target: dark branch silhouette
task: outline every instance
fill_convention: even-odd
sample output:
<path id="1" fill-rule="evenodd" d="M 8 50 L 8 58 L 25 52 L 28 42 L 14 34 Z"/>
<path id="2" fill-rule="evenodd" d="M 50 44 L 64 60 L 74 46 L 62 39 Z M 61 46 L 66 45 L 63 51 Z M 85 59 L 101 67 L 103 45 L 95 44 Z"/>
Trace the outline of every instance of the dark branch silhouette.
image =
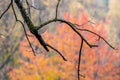
<path id="1" fill-rule="evenodd" d="M 78 66 L 78 71 L 77 69 L 78 72 L 78 80 L 80 80 L 80 77 L 79 76 L 81 76 L 85 78 L 85 76 L 80 74 L 80 64 L 82 51 L 83 45 L 83 39 L 82 39 L 80 47 L 79 53 Z"/>
<path id="2" fill-rule="evenodd" d="M 78 67 L 77 74 L 78 72 L 78 78 L 76 79 L 80 80 L 80 76 L 85 78 L 85 76 L 81 74 L 80 73 L 80 63 L 81 59 L 82 49 L 84 49 L 83 47 L 83 43 L 88 45 L 90 48 L 94 47 L 98 47 L 98 45 L 94 44 L 92 44 L 85 38 L 84 37 L 79 31 L 79 30 L 84 31 L 90 32 L 91 33 L 97 36 L 98 36 L 98 42 L 101 39 L 109 46 L 113 49 L 115 49 L 112 45 L 108 44 L 110 43 L 106 41 L 103 37 L 96 33 L 92 31 L 85 29 L 81 29 L 76 26 L 80 26 L 78 27 L 83 26 L 87 24 L 88 23 L 95 24 L 90 21 L 90 20 L 85 23 L 81 24 L 82 25 L 72 23 L 72 22 L 62 19 L 59 19 L 58 16 L 58 10 L 60 3 L 61 0 L 58 0 L 58 2 L 56 6 L 56 11 L 55 18 L 47 21 L 41 24 L 37 27 L 36 28 L 30 18 L 32 14 L 30 13 L 31 7 L 37 10 L 38 10 L 38 9 L 30 4 L 29 4 L 28 0 L 25 0 L 27 5 L 27 10 L 28 8 L 27 12 L 23 5 L 21 1 L 22 0 L 12 0 L 11 1 L 6 10 L 4 11 L 3 12 L 0 16 L 0 20 L 6 12 L 11 8 L 9 7 L 12 7 L 13 13 L 15 17 L 17 23 L 18 21 L 22 26 L 24 30 L 25 35 L 30 46 L 34 54 L 35 55 L 36 55 L 35 50 L 34 50 L 30 41 L 27 34 L 23 21 L 27 24 L 27 26 L 29 29 L 29 30 L 36 38 L 46 51 L 49 51 L 48 47 L 49 48 L 50 48 L 56 52 L 62 57 L 64 61 L 68 61 L 67 60 L 62 53 L 52 46 L 46 42 L 44 40 L 41 35 L 42 34 L 38 34 L 38 30 L 42 29 L 41 28 L 54 22 L 58 22 L 63 23 L 69 26 L 81 39 L 80 49 L 79 52 Z M 20 12 L 23 19 L 23 20 L 24 21 L 19 20 L 16 14 L 15 9 L 13 3 L 13 1 L 15 1 L 14 2 L 18 8 L 18 9 Z M 0 67 L 0 68 L 4 66 L 4 63 L 3 66 Z M 1 32 L 0 36 L 2 34 Z M 8 59 L 9 61 L 9 58 Z M 6 62 L 5 63 L 6 65 Z"/>
<path id="3" fill-rule="evenodd" d="M 26 11 L 25 10 L 25 9 L 20 1 L 21 0 L 15 0 L 15 2 L 20 11 L 22 16 L 28 27 L 31 33 L 37 38 L 40 43 L 44 48 L 46 51 L 50 51 L 49 50 L 45 44 L 45 42 L 42 38 L 42 36 L 38 34 L 38 32 L 35 27 L 31 20 L 30 19 L 27 15 Z"/>
<path id="4" fill-rule="evenodd" d="M 8 11 L 11 6 L 13 2 L 13 0 L 11 0 L 11 1 L 6 10 L 4 11 L 3 12 L 0 16 L 0 20 L 4 14 Z"/>
<path id="5" fill-rule="evenodd" d="M 62 57 L 64 61 L 68 61 L 67 60 L 62 54 L 63 53 L 61 53 L 56 49 L 50 45 L 48 44 L 46 44 L 46 45 L 55 51 Z"/>

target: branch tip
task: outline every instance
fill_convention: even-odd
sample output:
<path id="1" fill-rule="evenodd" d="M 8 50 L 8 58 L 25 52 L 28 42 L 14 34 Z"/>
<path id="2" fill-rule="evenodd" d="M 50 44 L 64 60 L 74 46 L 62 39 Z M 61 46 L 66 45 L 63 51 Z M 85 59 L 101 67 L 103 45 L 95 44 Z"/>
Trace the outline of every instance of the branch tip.
<path id="1" fill-rule="evenodd" d="M 62 53 L 61 53 L 56 49 L 50 45 L 46 43 L 46 47 L 47 46 L 58 53 L 63 59 L 64 61 L 68 61 L 67 60 L 63 55 Z"/>

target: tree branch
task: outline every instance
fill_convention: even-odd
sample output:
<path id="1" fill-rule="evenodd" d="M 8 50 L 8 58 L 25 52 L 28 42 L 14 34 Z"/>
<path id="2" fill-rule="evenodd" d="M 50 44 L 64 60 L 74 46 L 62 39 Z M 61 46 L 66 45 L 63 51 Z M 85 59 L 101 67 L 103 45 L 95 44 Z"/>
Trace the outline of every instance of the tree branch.
<path id="1" fill-rule="evenodd" d="M 8 11 L 13 2 L 13 0 L 11 0 L 11 1 L 6 10 L 4 11 L 3 12 L 0 16 L 0 20 L 4 14 Z"/>
<path id="2" fill-rule="evenodd" d="M 18 20 L 17 21 L 21 23 L 23 27 L 25 35 L 30 46 L 34 55 L 35 56 L 36 56 L 36 52 L 35 52 L 29 39 L 24 25 L 22 21 Z"/>
<path id="3" fill-rule="evenodd" d="M 22 16 L 28 27 L 31 33 L 38 39 L 39 43 L 43 46 L 46 51 L 50 51 L 49 50 L 46 45 L 44 40 L 43 40 L 42 36 L 38 34 L 38 32 L 35 27 L 31 20 L 30 19 L 27 15 L 27 14 L 21 2 L 19 1 L 21 0 L 15 0 L 15 2 L 20 11 Z"/>
<path id="4" fill-rule="evenodd" d="M 22 26 L 26 37 L 30 47 L 31 47 L 32 51 L 34 55 L 35 57 L 36 55 L 36 54 L 34 50 L 30 41 L 27 35 L 27 33 L 24 25 L 22 21 L 18 20 L 17 17 L 13 4 L 12 3 L 12 8 L 16 21 L 17 22 L 21 23 Z"/>
<path id="5" fill-rule="evenodd" d="M 58 2 L 56 8 L 56 14 L 55 19 L 57 19 L 58 9 L 59 5 L 61 0 L 58 0 Z"/>
<path id="6" fill-rule="evenodd" d="M 84 31 L 90 32 L 91 33 L 99 37 L 98 40 L 102 39 L 105 43 L 113 49 L 116 49 L 106 41 L 103 37 L 96 33 L 92 31 L 85 29 L 80 29 L 75 26 L 83 26 L 89 22 L 91 23 L 93 22 L 88 21 L 85 23 L 80 25 L 76 24 L 73 24 L 73 23 L 63 19 L 58 19 L 58 10 L 60 2 L 60 0 L 58 0 L 58 2 L 56 6 L 56 11 L 55 18 L 47 21 L 45 23 L 41 24 L 40 25 L 39 27 L 35 27 L 33 23 L 30 18 L 31 14 L 30 11 L 30 7 L 31 7 L 29 3 L 28 4 L 28 0 L 26 0 L 26 3 L 28 7 L 28 14 L 30 15 L 27 15 L 27 12 L 26 12 L 24 7 L 21 1 L 19 0 L 14 0 L 14 1 L 16 4 L 20 12 L 23 19 L 27 25 L 29 29 L 29 30 L 36 38 L 42 46 L 46 51 L 49 51 L 48 47 L 55 51 L 62 57 L 64 61 L 68 61 L 67 60 L 63 55 L 64 54 L 62 54 L 56 49 L 50 45 L 45 42 L 41 35 L 42 34 L 38 34 L 38 30 L 47 25 L 54 22 L 58 22 L 63 23 L 67 25 L 80 37 L 82 41 L 80 45 L 79 55 L 78 64 L 78 71 L 77 69 L 78 76 L 78 80 L 80 80 L 80 76 L 85 77 L 84 75 L 80 74 L 80 67 L 81 55 L 84 41 L 86 45 L 87 44 L 90 48 L 94 47 L 98 47 L 98 45 L 94 45 L 89 43 L 87 39 L 85 39 L 83 35 L 79 32 L 79 30 Z M 34 54 L 35 55 L 36 55 L 31 43 L 29 39 L 24 25 L 22 21 L 18 19 L 13 5 L 13 0 L 11 0 L 11 1 L 6 10 L 4 11 L 3 12 L 0 16 L 0 20 L 4 14 L 9 10 L 10 6 L 12 7 L 13 13 L 15 17 L 16 21 L 17 22 L 21 23 L 22 26 L 24 30 L 26 38 L 27 38 L 27 42 L 28 41 L 31 48 Z M 33 8 L 35 8 L 34 6 L 33 4 Z M 8 57 L 8 59 L 7 62 L 9 59 Z M 2 68 L 4 65 L 3 63 L 3 65 Z M 0 68 L 1 70 L 1 66 Z"/>
<path id="7" fill-rule="evenodd" d="M 62 54 L 63 53 L 61 53 L 56 49 L 50 45 L 46 43 L 47 46 L 55 51 L 62 57 L 64 61 L 68 61 L 67 60 Z"/>
<path id="8" fill-rule="evenodd" d="M 31 11 L 30 6 L 28 0 L 26 0 L 26 3 L 28 7 L 28 11 L 29 17 L 31 17 L 31 13 L 30 9 Z"/>
<path id="9" fill-rule="evenodd" d="M 80 80 L 80 76 L 84 77 L 85 79 L 85 76 L 80 74 L 80 67 L 81 57 L 83 45 L 83 41 L 85 40 L 82 39 L 79 52 L 78 65 L 78 71 L 77 69 L 78 73 L 78 80 Z"/>
<path id="10" fill-rule="evenodd" d="M 103 37 L 96 33 L 90 30 L 86 29 L 81 29 L 76 27 L 76 29 L 83 31 L 86 31 L 91 33 L 99 37 L 98 40 L 102 39 L 107 45 L 113 49 L 114 49 L 118 50 L 116 48 L 109 44 L 110 43 L 103 38 Z"/>
<path id="11" fill-rule="evenodd" d="M 51 20 L 50 20 L 40 25 L 37 29 L 38 30 L 45 26 L 46 25 L 50 24 L 50 23 L 58 21 L 59 22 L 67 24 L 71 29 L 79 35 L 90 48 L 94 47 L 98 47 L 98 45 L 92 45 L 79 33 L 74 26 L 75 26 L 75 25 L 68 21 L 61 19 L 53 19 Z"/>

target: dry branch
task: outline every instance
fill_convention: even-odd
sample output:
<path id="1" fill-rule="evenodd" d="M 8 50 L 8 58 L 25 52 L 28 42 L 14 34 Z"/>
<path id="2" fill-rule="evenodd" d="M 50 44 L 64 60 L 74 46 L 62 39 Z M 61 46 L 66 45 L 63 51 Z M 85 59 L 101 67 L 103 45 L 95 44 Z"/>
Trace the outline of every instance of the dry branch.
<path id="1" fill-rule="evenodd" d="M 20 12 L 23 19 L 27 25 L 29 29 L 29 30 L 36 38 L 46 51 L 49 51 L 48 47 L 55 51 L 62 57 L 64 61 L 67 61 L 67 59 L 56 49 L 50 45 L 46 42 L 44 40 L 41 35 L 42 34 L 38 34 L 38 30 L 45 26 L 50 24 L 54 22 L 58 22 L 66 24 L 80 37 L 82 41 L 81 41 L 79 53 L 78 66 L 78 71 L 77 69 L 78 73 L 77 71 L 78 75 L 78 78 L 76 79 L 80 80 L 80 76 L 85 77 L 84 75 L 80 74 L 80 63 L 81 59 L 82 49 L 84 49 L 83 47 L 83 43 L 88 45 L 90 48 L 94 47 L 98 47 L 98 45 L 96 45 L 89 43 L 87 39 L 85 39 L 83 35 L 79 32 L 79 30 L 84 31 L 90 32 L 91 33 L 99 37 L 99 39 L 101 39 L 106 42 L 106 44 L 112 48 L 112 49 L 116 49 L 106 41 L 103 37 L 96 33 L 86 29 L 80 29 L 76 27 L 79 26 L 83 26 L 89 22 L 92 23 L 89 21 L 81 25 L 72 23 L 66 20 L 62 19 L 58 19 L 58 10 L 60 3 L 61 0 L 58 0 L 58 2 L 56 6 L 56 11 L 55 18 L 47 21 L 46 22 L 41 24 L 37 27 L 36 28 L 30 18 L 31 14 L 30 12 L 31 8 L 30 9 L 31 5 L 32 4 L 29 4 L 28 0 L 26 0 L 26 2 L 28 9 L 28 14 L 30 15 L 27 15 L 27 13 L 21 1 L 22 0 L 14 0 L 14 2 L 18 8 Z M 2 18 L 4 14 L 8 11 L 10 7 L 12 7 L 13 13 L 15 17 L 16 21 L 17 22 L 21 23 L 25 33 L 25 35 L 34 54 L 35 55 L 36 55 L 31 43 L 28 37 L 24 24 L 21 20 L 18 19 L 14 8 L 13 1 L 13 0 L 11 0 L 11 1 L 6 10 L 4 11 L 3 12 L 0 16 L 0 20 Z M 35 8 L 34 5 L 31 7 Z"/>

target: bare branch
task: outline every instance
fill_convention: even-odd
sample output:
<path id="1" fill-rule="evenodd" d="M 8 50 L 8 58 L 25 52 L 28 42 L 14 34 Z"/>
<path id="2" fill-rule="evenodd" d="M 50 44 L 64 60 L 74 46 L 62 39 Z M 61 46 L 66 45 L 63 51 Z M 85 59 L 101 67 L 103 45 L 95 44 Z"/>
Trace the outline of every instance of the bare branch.
<path id="1" fill-rule="evenodd" d="M 20 22 L 21 23 L 24 30 L 25 35 L 29 44 L 29 45 L 31 48 L 34 55 L 35 57 L 36 55 L 36 54 L 34 50 L 30 41 L 27 35 L 27 33 L 24 25 L 22 21 L 18 20 L 17 17 L 13 4 L 12 3 L 12 8 L 16 21 L 16 22 Z"/>
<path id="2" fill-rule="evenodd" d="M 57 19 L 58 9 L 59 5 L 61 0 L 58 0 L 58 2 L 56 8 L 56 12 L 55 19 Z"/>
<path id="3" fill-rule="evenodd" d="M 0 16 L 0 20 L 4 14 L 8 11 L 13 2 L 13 0 L 11 0 L 11 1 L 6 10 L 4 11 L 3 12 Z"/>
<path id="4" fill-rule="evenodd" d="M 22 21 L 18 20 L 17 21 L 21 23 L 23 27 L 25 35 L 30 46 L 34 55 L 35 57 L 36 55 L 36 54 L 34 50 L 30 41 L 27 35 L 27 33 L 24 25 Z"/>
<path id="5" fill-rule="evenodd" d="M 49 50 L 45 44 L 45 42 L 40 34 L 38 34 L 38 30 L 37 32 L 36 28 L 29 17 L 28 17 L 24 7 L 23 8 L 23 4 L 19 1 L 21 0 L 15 0 L 15 2 L 17 6 L 20 11 L 22 16 L 30 31 L 37 39 L 42 46 L 43 46 L 46 51 L 50 51 Z"/>
<path id="6" fill-rule="evenodd" d="M 51 20 L 50 20 L 40 25 L 37 29 L 38 30 L 46 25 L 50 24 L 50 23 L 58 21 L 59 22 L 65 23 L 66 24 L 70 27 L 71 27 L 71 29 L 79 35 L 90 48 L 94 47 L 98 47 L 98 45 L 92 45 L 79 33 L 74 26 L 75 26 L 75 25 L 68 21 L 61 19 L 53 19 Z"/>
<path id="7" fill-rule="evenodd" d="M 78 66 L 78 80 L 80 80 L 80 77 L 79 76 L 85 77 L 82 75 L 80 75 L 80 67 L 81 57 L 83 45 L 83 41 L 85 40 L 82 39 L 80 47 L 79 53 Z"/>
<path id="8" fill-rule="evenodd" d="M 17 17 L 13 4 L 12 2 L 12 8 L 14 16 L 17 22 L 17 19 L 18 21 Z"/>
<path id="9" fill-rule="evenodd" d="M 62 57 L 64 61 L 68 61 L 67 60 L 62 54 L 63 53 L 61 53 L 56 49 L 50 45 L 46 43 L 47 46 L 55 51 Z"/>
<path id="10" fill-rule="evenodd" d="M 40 24 L 40 26 L 39 27 L 35 27 L 33 23 L 30 18 L 31 14 L 30 12 L 31 8 L 31 7 L 38 10 L 34 5 L 34 0 L 32 0 L 33 5 L 29 4 L 28 0 L 25 0 L 28 8 L 28 15 L 26 10 L 25 12 L 25 9 L 21 1 L 22 0 L 14 0 L 14 1 L 16 4 L 20 12 L 22 17 L 23 17 L 23 19 L 27 25 L 29 29 L 29 30 L 36 38 L 46 51 L 49 51 L 49 47 L 50 48 L 56 52 L 62 57 L 64 61 L 68 61 L 67 60 L 62 53 L 60 53 L 57 49 L 50 45 L 46 43 L 42 37 L 42 35 L 40 34 L 38 34 L 38 30 L 47 25 L 54 22 L 58 22 L 63 23 L 67 25 L 80 37 L 82 41 L 81 41 L 79 53 L 78 66 L 77 75 L 78 73 L 78 80 L 80 80 L 80 76 L 85 78 L 85 76 L 81 74 L 80 73 L 80 64 L 82 51 L 83 47 L 83 45 L 84 41 L 86 45 L 87 44 L 90 48 L 94 47 L 98 47 L 98 45 L 94 45 L 89 43 L 87 39 L 85 38 L 84 37 L 80 32 L 79 30 L 84 31 L 90 32 L 91 33 L 97 36 L 98 36 L 98 40 L 102 39 L 105 43 L 113 49 L 116 49 L 108 43 L 103 37 L 96 33 L 92 31 L 85 29 L 80 29 L 75 26 L 83 26 L 87 24 L 88 23 L 94 24 L 94 23 L 90 21 L 90 20 L 80 25 L 76 24 L 74 24 L 66 20 L 62 19 L 58 19 L 58 11 L 59 5 L 61 0 L 58 0 L 58 2 L 56 6 L 56 11 L 55 18 L 47 21 L 44 23 Z M 15 11 L 13 3 L 13 0 L 11 0 L 11 1 L 6 10 L 0 15 L 0 20 L 4 14 L 9 10 L 10 6 L 12 7 L 13 13 L 15 17 L 16 21 L 15 25 L 18 21 L 22 26 L 24 30 L 25 34 L 25 35 L 30 46 L 35 56 L 36 54 L 34 50 L 27 34 L 24 23 L 20 20 L 18 18 Z M 40 20 L 41 22 L 41 19 Z"/>
<path id="11" fill-rule="evenodd" d="M 76 27 L 76 29 L 83 31 L 86 31 L 91 33 L 99 37 L 98 40 L 102 39 L 105 43 L 113 49 L 116 49 L 111 45 L 110 45 L 108 41 L 106 41 L 103 37 L 96 33 L 87 29 L 80 29 Z"/>
<path id="12" fill-rule="evenodd" d="M 31 17 L 31 13 L 30 9 L 31 11 L 30 6 L 28 0 L 26 0 L 26 3 L 28 7 L 28 11 L 29 17 Z"/>

